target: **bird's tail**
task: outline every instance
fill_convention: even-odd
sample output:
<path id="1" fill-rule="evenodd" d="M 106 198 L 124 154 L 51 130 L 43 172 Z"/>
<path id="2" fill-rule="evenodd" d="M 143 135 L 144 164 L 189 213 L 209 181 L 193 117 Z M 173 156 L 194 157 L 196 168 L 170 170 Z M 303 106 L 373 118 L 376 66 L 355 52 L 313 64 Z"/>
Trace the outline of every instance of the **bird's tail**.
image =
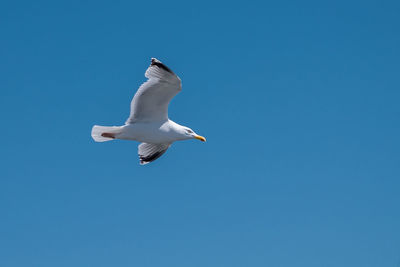
<path id="1" fill-rule="evenodd" d="M 94 125 L 92 129 L 91 135 L 95 142 L 103 142 L 112 140 L 116 138 L 117 136 L 121 131 L 122 127 L 116 126 L 112 126 L 110 127 L 106 126 L 102 126 Z"/>

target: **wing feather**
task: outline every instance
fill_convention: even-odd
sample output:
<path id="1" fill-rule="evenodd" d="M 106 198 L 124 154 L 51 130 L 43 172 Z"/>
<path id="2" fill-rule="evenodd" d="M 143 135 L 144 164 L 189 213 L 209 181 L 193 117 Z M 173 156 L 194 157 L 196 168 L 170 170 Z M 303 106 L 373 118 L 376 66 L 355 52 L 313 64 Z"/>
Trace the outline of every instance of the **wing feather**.
<path id="1" fill-rule="evenodd" d="M 149 163 L 157 159 L 166 152 L 170 145 L 171 144 L 159 144 L 141 143 L 138 147 L 138 152 L 141 166 Z"/>
<path id="2" fill-rule="evenodd" d="M 168 105 L 173 97 L 181 91 L 181 80 L 166 66 L 155 58 L 152 58 L 150 67 L 146 71 L 145 76 L 149 79 L 140 86 L 138 90 L 132 99 L 130 116 L 125 123 L 130 124 L 139 121 L 145 122 L 168 120 Z"/>

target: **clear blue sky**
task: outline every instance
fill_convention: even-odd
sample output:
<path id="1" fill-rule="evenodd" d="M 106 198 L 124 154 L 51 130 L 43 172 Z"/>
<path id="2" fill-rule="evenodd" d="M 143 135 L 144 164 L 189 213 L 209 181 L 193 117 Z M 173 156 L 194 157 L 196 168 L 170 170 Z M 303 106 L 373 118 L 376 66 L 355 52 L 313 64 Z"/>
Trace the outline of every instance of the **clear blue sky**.
<path id="1" fill-rule="evenodd" d="M 400 78 L 400 5 L 398 1 L 377 1 L 276 1 L 272 2 L 160 1 L 4 1 L 0 4 L 0 100 L 1 138 L 0 163 L 0 266 L 9 267 L 133 266 L 142 267 L 236 267 L 247 266 L 298 267 L 400 267 Z M 91 125 L 120 125 L 127 119 L 131 97 L 142 82 L 151 57 L 157 57 L 175 71 L 183 80 L 183 91 L 172 102 L 169 117 L 207 137 L 208 142 L 188 141 L 175 143 L 161 159 L 145 166 L 138 165 L 137 143 L 125 141 L 95 143 L 90 136 Z"/>

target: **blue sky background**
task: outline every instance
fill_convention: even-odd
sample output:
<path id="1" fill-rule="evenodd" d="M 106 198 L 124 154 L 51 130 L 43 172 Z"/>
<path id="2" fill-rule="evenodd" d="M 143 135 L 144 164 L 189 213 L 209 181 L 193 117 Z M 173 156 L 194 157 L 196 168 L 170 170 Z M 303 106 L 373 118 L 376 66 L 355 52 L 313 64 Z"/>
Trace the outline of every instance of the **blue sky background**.
<path id="1" fill-rule="evenodd" d="M 400 266 L 400 80 L 400 5 L 398 1 L 284 1 L 271 2 L 161 1 L 4 1 L 0 4 L 0 117 L 1 121 L 0 180 L 0 266 L 10 267 L 133 266 L 153 267 L 222 266 L 232 267 L 247 266 L 367 267 Z M 174 144 L 162 158 L 146 166 L 138 165 L 137 143 L 125 141 L 95 143 L 90 136 L 91 125 L 120 125 L 127 119 L 131 97 L 142 82 L 151 57 L 157 57 L 175 71 L 183 80 L 183 92 L 173 99 L 169 117 L 207 137 L 208 142 L 187 141 Z"/>

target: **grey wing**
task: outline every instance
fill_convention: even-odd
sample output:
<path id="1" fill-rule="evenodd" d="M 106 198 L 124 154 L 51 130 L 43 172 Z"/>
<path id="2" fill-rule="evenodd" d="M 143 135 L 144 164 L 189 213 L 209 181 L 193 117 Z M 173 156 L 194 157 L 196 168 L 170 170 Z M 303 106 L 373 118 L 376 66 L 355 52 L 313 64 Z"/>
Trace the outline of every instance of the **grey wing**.
<path id="1" fill-rule="evenodd" d="M 166 66 L 155 58 L 152 58 L 150 67 L 146 71 L 145 75 L 148 79 L 145 83 L 141 85 L 132 100 L 130 116 L 126 122 L 127 125 L 138 121 L 159 121 L 168 119 L 168 107 L 169 103 L 174 96 L 180 92 L 181 88 L 181 80 Z"/>
<path id="2" fill-rule="evenodd" d="M 166 152 L 170 145 L 171 144 L 159 144 L 141 143 L 138 147 L 138 152 L 141 166 L 149 163 L 157 159 Z"/>

